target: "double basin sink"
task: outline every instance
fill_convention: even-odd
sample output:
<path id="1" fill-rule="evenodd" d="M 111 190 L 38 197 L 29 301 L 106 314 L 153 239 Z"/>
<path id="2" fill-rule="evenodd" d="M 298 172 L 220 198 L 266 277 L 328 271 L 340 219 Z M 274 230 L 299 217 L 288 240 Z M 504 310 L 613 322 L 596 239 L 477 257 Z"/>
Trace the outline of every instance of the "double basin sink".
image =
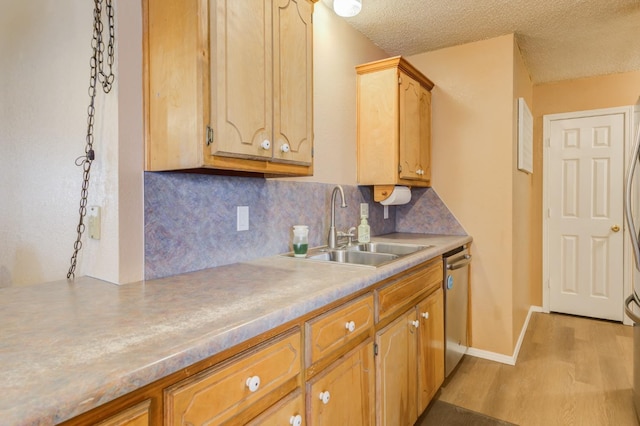
<path id="1" fill-rule="evenodd" d="M 410 254 L 429 248 L 434 247 L 431 245 L 423 245 L 396 243 L 375 242 L 361 243 L 334 249 L 326 247 L 320 247 L 309 250 L 305 258 L 299 258 L 303 260 L 320 261 L 359 265 L 375 267 L 383 265 Z M 293 256 L 293 253 L 289 253 L 285 256 Z"/>

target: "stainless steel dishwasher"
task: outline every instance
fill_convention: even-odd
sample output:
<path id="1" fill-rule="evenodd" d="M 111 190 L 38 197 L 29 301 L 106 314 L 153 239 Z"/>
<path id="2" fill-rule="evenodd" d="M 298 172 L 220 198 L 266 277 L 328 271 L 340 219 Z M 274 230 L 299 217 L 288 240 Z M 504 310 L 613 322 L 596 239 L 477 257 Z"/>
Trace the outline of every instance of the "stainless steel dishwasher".
<path id="1" fill-rule="evenodd" d="M 445 377 L 448 377 L 466 352 L 468 347 L 467 340 L 468 300 L 468 293 L 469 267 L 472 257 L 467 246 L 463 246 L 443 254 L 444 268 L 445 327 Z"/>

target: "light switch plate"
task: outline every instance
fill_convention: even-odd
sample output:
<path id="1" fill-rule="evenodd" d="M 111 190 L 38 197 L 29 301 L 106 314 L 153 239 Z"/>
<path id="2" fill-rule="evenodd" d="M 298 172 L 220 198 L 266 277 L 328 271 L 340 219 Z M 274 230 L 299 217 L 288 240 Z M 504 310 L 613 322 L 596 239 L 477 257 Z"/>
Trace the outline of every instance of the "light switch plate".
<path id="1" fill-rule="evenodd" d="M 237 231 L 245 231 L 249 230 L 249 206 L 237 206 Z"/>
<path id="2" fill-rule="evenodd" d="M 89 238 L 99 240 L 101 237 L 101 210 L 99 206 L 89 206 L 87 215 L 88 223 Z"/>

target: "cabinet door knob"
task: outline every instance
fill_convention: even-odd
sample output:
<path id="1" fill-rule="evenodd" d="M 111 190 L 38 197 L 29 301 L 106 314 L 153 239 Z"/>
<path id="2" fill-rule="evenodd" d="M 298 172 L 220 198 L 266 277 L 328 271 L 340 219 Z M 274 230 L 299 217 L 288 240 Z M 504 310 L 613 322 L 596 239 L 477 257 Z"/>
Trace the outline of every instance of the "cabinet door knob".
<path id="1" fill-rule="evenodd" d="M 299 414 L 298 414 L 294 416 L 291 416 L 290 421 L 290 425 L 297 426 L 302 426 L 302 416 Z"/>
<path id="2" fill-rule="evenodd" d="M 270 141 L 265 139 L 261 144 L 261 147 L 265 150 L 266 150 L 270 149 L 271 145 Z"/>
<path id="3" fill-rule="evenodd" d="M 429 312 L 424 312 L 422 314 L 421 312 L 421 316 L 425 319 L 428 319 L 429 317 Z"/>
<path id="4" fill-rule="evenodd" d="M 411 321 L 411 325 L 412 325 L 416 328 L 418 328 L 420 323 L 419 322 L 418 320 L 413 320 L 415 321 Z"/>
<path id="5" fill-rule="evenodd" d="M 290 147 L 289 144 L 285 143 L 286 144 L 282 144 L 280 148 L 281 152 L 286 153 L 290 151 Z"/>
<path id="6" fill-rule="evenodd" d="M 345 324 L 345 328 L 350 332 L 353 332 L 355 329 L 355 323 L 354 321 L 350 321 Z"/>
<path id="7" fill-rule="evenodd" d="M 249 377 L 246 381 L 246 385 L 249 389 L 252 392 L 256 392 L 258 389 L 260 385 L 260 377 L 258 376 L 251 376 L 253 377 Z"/>
<path id="8" fill-rule="evenodd" d="M 319 398 L 325 405 L 329 403 L 330 398 L 330 394 L 329 391 L 324 391 L 319 394 Z"/>

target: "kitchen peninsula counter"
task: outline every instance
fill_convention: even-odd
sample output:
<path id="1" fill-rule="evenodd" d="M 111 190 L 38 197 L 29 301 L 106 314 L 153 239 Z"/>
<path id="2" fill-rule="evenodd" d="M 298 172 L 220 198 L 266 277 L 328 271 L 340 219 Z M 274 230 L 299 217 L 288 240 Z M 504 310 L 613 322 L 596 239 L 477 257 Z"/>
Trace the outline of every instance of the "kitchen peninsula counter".
<path id="1" fill-rule="evenodd" d="M 162 378 L 369 286 L 471 241 L 469 236 L 406 234 L 392 234 L 374 237 L 374 241 L 406 242 L 434 246 L 377 268 L 304 260 L 278 255 L 169 277 L 119 286 L 88 277 L 81 277 L 71 282 L 65 280 L 37 285 L 0 289 L 0 366 L 0 380 L 4 389 L 0 404 L 0 417 L 4 425 L 49 425 L 64 421 Z"/>

